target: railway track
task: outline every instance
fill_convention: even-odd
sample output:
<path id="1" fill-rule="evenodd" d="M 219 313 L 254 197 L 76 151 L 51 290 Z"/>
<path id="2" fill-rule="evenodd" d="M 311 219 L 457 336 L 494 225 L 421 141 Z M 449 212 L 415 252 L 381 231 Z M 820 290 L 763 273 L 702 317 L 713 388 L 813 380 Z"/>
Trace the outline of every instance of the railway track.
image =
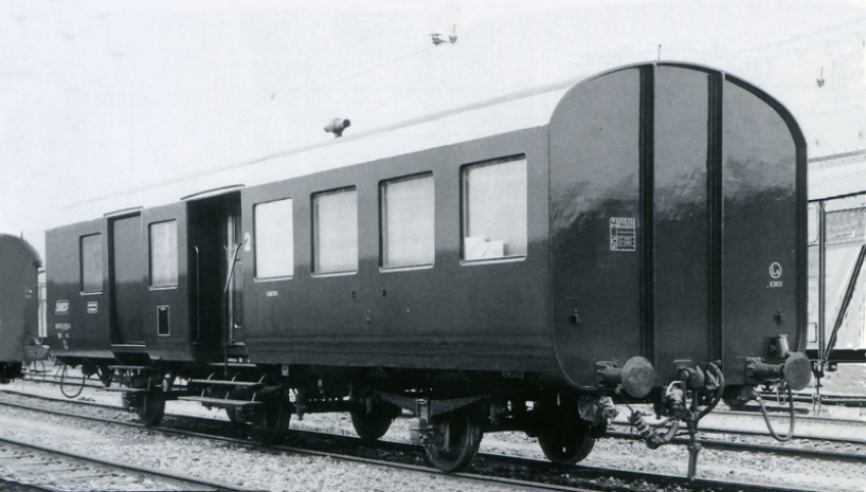
<path id="1" fill-rule="evenodd" d="M 7 492 L 57 492 L 57 490 L 51 487 L 44 486 L 33 484 L 27 484 L 15 481 L 0 478 L 0 490 Z"/>
<path id="2" fill-rule="evenodd" d="M 547 461 L 494 454 L 480 453 L 478 462 L 472 468 L 473 472 L 452 475 L 468 479 L 539 490 L 586 491 L 665 490 L 680 487 L 676 490 L 710 490 L 723 492 L 746 490 L 773 492 L 804 489 L 749 484 L 703 479 L 688 482 L 685 478 L 641 472 L 633 472 L 594 467 L 576 466 L 565 469 L 558 469 Z M 399 442 L 381 441 L 372 446 L 362 444 L 358 438 L 307 431 L 292 430 L 289 445 L 266 448 L 291 453 L 327 457 L 381 466 L 431 473 L 440 473 L 423 465 L 423 452 L 419 447 Z M 229 422 L 182 415 L 167 415 L 163 426 L 149 430 L 171 434 L 217 440 L 255 448 L 265 449 L 251 443 L 244 437 L 225 437 L 233 434 L 240 436 L 245 434 Z M 737 452 L 742 451 L 820 459 L 866 463 L 866 456 L 856 454 L 794 448 L 786 449 L 775 446 L 762 446 L 705 439 L 701 441 L 706 448 Z M 23 404 L 0 402 L 2 404 L 61 416 L 140 428 L 145 427 L 138 423 L 101 417 L 87 416 Z M 26 397 L 99 407 L 126 414 L 125 410 L 115 406 L 21 394 Z M 634 435 L 614 433 L 613 438 L 628 438 Z M 198 431 L 189 431 L 188 427 L 196 427 Z M 647 489 L 648 485 L 657 489 Z"/>
<path id="3" fill-rule="evenodd" d="M 734 429 L 730 426 L 713 426 L 701 425 L 700 430 L 705 437 L 699 441 L 705 448 L 734 451 L 774 453 L 781 456 L 797 456 L 806 458 L 830 459 L 854 462 L 866 462 L 866 455 L 809 449 L 794 448 L 786 445 L 767 445 L 733 442 L 721 440 L 729 436 L 757 436 L 770 437 L 765 428 L 761 431 Z M 838 431 L 831 435 L 824 435 L 816 438 L 825 441 L 854 445 L 866 445 L 866 420 L 833 418 L 822 416 L 801 416 L 797 417 L 798 430 L 795 439 L 814 439 L 810 434 L 817 434 L 826 427 L 838 425 L 859 428 L 857 433 Z M 126 410 L 118 406 L 86 401 L 35 395 L 29 393 L 3 389 L 0 393 L 5 393 L 54 402 L 97 407 L 112 410 L 125 412 Z M 634 426 L 616 421 L 609 430 L 607 437 L 619 439 L 636 439 L 636 435 L 630 431 Z M 752 418 L 762 427 L 763 423 L 755 413 L 737 411 L 720 412 L 724 417 L 730 416 Z M 212 420 L 182 415 L 166 415 L 189 420 Z M 687 440 L 678 438 L 672 444 L 687 445 Z M 305 432 L 294 429 L 293 432 Z"/>
<path id="4" fill-rule="evenodd" d="M 121 485 L 137 490 L 215 490 L 244 491 L 248 489 L 201 479 L 181 476 L 156 470 L 148 469 L 120 462 L 101 459 L 8 438 L 0 437 L 0 472 L 6 478 L 21 486 L 50 491 L 115 489 Z"/>

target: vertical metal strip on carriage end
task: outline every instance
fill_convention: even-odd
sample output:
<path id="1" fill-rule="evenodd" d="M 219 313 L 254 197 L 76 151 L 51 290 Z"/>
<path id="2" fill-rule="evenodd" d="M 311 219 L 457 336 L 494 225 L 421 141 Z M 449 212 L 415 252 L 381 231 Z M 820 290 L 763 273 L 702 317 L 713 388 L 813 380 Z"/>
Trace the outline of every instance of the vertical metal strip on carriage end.
<path id="1" fill-rule="evenodd" d="M 797 269 L 796 283 L 797 293 L 796 328 L 798 336 L 796 351 L 805 353 L 808 341 L 808 309 L 809 277 L 808 214 L 808 183 L 807 179 L 808 163 L 807 149 L 806 144 L 795 137 L 797 143 L 796 156 L 796 186 L 797 202 L 805 202 L 807 206 L 797 207 L 797 226 L 799 230 L 796 249 L 797 253 L 796 265 Z"/>
<path id="2" fill-rule="evenodd" d="M 826 303 L 825 301 L 826 289 L 826 204 L 823 200 L 818 203 L 818 228 L 819 260 L 818 283 L 818 322 L 817 326 L 818 336 L 818 351 L 819 357 L 826 352 L 826 335 L 825 331 L 826 327 Z"/>
<path id="3" fill-rule="evenodd" d="M 641 67 L 640 72 L 639 145 L 639 196 L 640 218 L 637 234 L 638 247 L 640 252 L 640 280 L 641 344 L 643 355 L 651 361 L 655 361 L 654 284 L 654 191 L 655 181 L 654 177 L 655 153 L 654 143 L 655 95 L 655 63 Z"/>
<path id="4" fill-rule="evenodd" d="M 707 151 L 707 174 L 708 252 L 708 319 L 709 341 L 708 354 L 709 360 L 723 360 L 724 354 L 723 321 L 723 266 L 722 262 L 723 220 L 723 76 L 721 72 L 710 72 L 708 76 L 708 120 Z"/>

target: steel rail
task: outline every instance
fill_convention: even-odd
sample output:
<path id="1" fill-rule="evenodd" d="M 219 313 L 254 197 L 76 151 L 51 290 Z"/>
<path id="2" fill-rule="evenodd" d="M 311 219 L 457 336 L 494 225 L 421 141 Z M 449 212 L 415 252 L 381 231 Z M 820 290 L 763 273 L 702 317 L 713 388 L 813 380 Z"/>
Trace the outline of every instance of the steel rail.
<path id="1" fill-rule="evenodd" d="M 276 450 L 297 454 L 324 457 L 365 464 L 375 465 L 418 472 L 440 474 L 444 476 L 455 476 L 485 482 L 518 487 L 522 490 L 532 489 L 537 490 L 569 492 L 598 492 L 599 490 L 533 482 L 506 478 L 464 473 L 460 474 L 448 474 L 428 467 L 367 458 L 331 452 L 313 450 L 288 446 L 262 446 L 248 441 L 203 433 L 162 427 L 147 427 L 142 424 L 134 422 L 126 422 L 107 418 L 82 415 L 36 407 L 31 407 L 22 404 L 0 401 L 0 405 L 8 406 L 26 410 L 42 412 L 52 415 L 143 429 L 174 435 L 199 438 L 241 445 L 254 449 L 271 451 Z M 413 451 L 418 452 L 418 447 L 407 444 L 405 446 Z M 320 437 L 326 434 L 301 431 L 299 433 L 315 434 Z M 177 415 L 176 418 L 188 418 L 187 416 Z M 358 438 L 343 437 L 357 441 Z M 330 437 L 341 437 L 332 435 L 326 435 Z M 247 490 L 245 489 L 228 489 L 232 490 Z M 398 445 L 403 443 L 388 443 Z M 224 424 L 230 425 L 229 421 Z M 222 423 L 222 421 L 212 421 Z"/>
<path id="2" fill-rule="evenodd" d="M 4 478 L 0 478 L 0 489 L 4 492 L 64 492 L 62 490 L 44 485 L 36 484 L 29 484 L 3 477 Z"/>
<path id="3" fill-rule="evenodd" d="M 606 486 L 594 489 L 577 488 L 570 485 L 511 479 L 506 477 L 466 473 L 447 474 L 435 469 L 421 466 L 339 453 L 288 446 L 261 446 L 245 440 L 192 431 L 162 427 L 146 427 L 142 424 L 77 414 L 0 401 L 4 405 L 61 416 L 150 430 L 168 434 L 207 439 L 241 445 L 260 450 L 278 450 L 298 454 L 303 454 L 427 473 L 434 473 L 481 481 L 541 490 L 552 490 L 574 492 L 578 491 L 609 490 Z M 511 469 L 519 467 L 542 472 L 559 471 L 584 476 L 611 477 L 628 482 L 644 481 L 677 486 L 688 490 L 692 488 L 728 492 L 750 490 L 757 492 L 781 492 L 794 491 L 799 492 L 807 490 L 794 487 L 782 487 L 708 479 L 696 479 L 690 482 L 686 478 L 643 472 L 635 472 L 579 465 L 567 468 L 558 468 L 546 461 L 528 458 L 484 453 L 479 453 L 478 457 L 489 463 L 502 463 Z M 293 429 L 292 434 L 296 436 L 310 436 L 359 444 L 359 439 L 354 437 Z M 376 447 L 407 453 L 421 454 L 421 448 L 412 444 L 389 441 L 378 441 Z M 174 418 L 201 421 L 231 426 L 230 422 L 180 415 L 170 415 Z M 866 457 L 852 454 L 835 453 L 825 459 L 837 459 L 841 456 L 857 461 L 866 461 Z M 823 452 L 809 450 L 801 457 L 815 457 Z M 767 450 L 758 451 L 779 454 L 779 448 L 766 446 Z M 742 445 L 739 450 L 757 451 L 746 448 L 751 445 Z M 126 411 L 120 408 L 108 406 L 118 411 Z M 64 402 L 70 401 L 55 399 Z"/>
<path id="4" fill-rule="evenodd" d="M 796 449 L 803 449 L 789 447 L 755 444 L 735 443 L 713 439 L 700 439 L 701 444 L 716 449 L 743 452 L 755 452 L 772 453 L 788 456 L 798 456 Z M 0 394 L 4 393 L 31 398 L 54 402 L 108 409 L 126 413 L 126 409 L 115 405 L 38 395 L 6 389 L 0 389 Z M 821 459 L 834 459 L 851 462 L 862 462 L 861 455 L 828 451 L 820 451 L 809 449 L 804 449 L 799 456 L 808 458 Z M 767 432 L 733 430 L 729 428 L 700 427 L 699 432 L 706 434 L 714 434 L 769 437 Z M 620 428 L 632 428 L 631 424 L 615 422 L 606 434 L 607 437 L 619 439 L 635 439 L 635 434 L 614 430 Z M 799 418 L 824 423 L 864 425 L 866 421 L 861 420 L 839 419 L 818 416 L 798 417 Z M 866 444 L 865 440 L 861 440 L 832 436 L 819 438 L 826 441 L 845 444 L 860 445 Z M 166 417 L 178 418 L 211 422 L 224 422 L 206 418 L 167 413 Z M 758 419 L 754 413 L 736 412 L 723 412 L 728 415 L 739 415 Z M 687 441 L 676 438 L 672 444 L 687 445 Z M 818 438 L 795 436 L 795 439 L 814 440 Z M 306 432 L 294 429 L 293 432 Z"/>
<path id="5" fill-rule="evenodd" d="M 123 408 L 112 405 L 62 398 L 39 395 L 3 388 L 1 388 L 0 393 L 7 393 L 53 401 L 80 404 L 87 404 L 109 408 L 124 410 Z M 839 424 L 849 424 L 862 425 L 866 424 L 866 416 L 862 419 L 857 419 L 839 418 L 826 416 L 804 415 L 797 415 L 798 422 L 803 421 L 828 422 Z M 759 415 L 753 411 L 733 410 L 717 410 L 714 414 L 719 415 L 741 416 L 758 419 Z M 730 434 L 738 434 L 738 432 L 707 427 L 699 427 L 699 430 L 706 432 L 720 432 Z M 31 379 L 26 381 L 39 384 L 59 384 L 58 382 L 45 380 Z M 96 390 L 105 390 L 104 385 L 87 385 L 86 387 L 92 388 Z M 764 435 L 769 436 L 769 433 L 742 432 L 745 435 Z M 624 422 L 613 422 L 612 425 L 630 425 Z M 862 399 L 866 407 L 866 396 Z M 849 441 L 853 443 L 859 443 L 862 441 Z M 796 392 L 794 396 L 796 401 L 797 396 Z M 757 410 L 758 407 L 753 407 Z"/>
<path id="6" fill-rule="evenodd" d="M 698 441 L 704 449 L 713 449 L 725 451 L 766 453 L 778 456 L 784 456 L 848 462 L 866 464 L 866 454 L 861 454 L 801 448 L 724 441 L 713 439 L 699 438 Z M 636 434 L 612 431 L 605 436 L 620 439 L 640 440 L 640 436 Z M 689 440 L 680 437 L 673 439 L 672 444 L 687 445 Z"/>
<path id="7" fill-rule="evenodd" d="M 123 463 L 66 451 L 37 444 L 0 436 L 1 443 L 39 452 L 51 456 L 59 456 L 79 462 L 94 464 L 112 470 L 118 470 L 128 474 L 129 472 L 150 477 L 164 483 L 179 486 L 185 489 L 191 485 L 196 488 L 203 487 L 215 490 L 242 491 L 250 491 L 255 490 L 203 479 L 178 475 L 171 473 Z M 40 467 L 36 472 L 41 475 L 50 470 Z M 70 480 L 79 480 L 82 478 L 73 476 Z"/>

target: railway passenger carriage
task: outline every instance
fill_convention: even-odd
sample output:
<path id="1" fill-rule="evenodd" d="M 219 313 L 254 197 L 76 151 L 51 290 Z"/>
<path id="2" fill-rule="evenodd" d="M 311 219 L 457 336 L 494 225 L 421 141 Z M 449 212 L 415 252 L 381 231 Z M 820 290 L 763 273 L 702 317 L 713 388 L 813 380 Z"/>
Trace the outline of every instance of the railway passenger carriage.
<path id="1" fill-rule="evenodd" d="M 507 131 L 451 142 L 441 134 L 459 135 L 459 129 L 434 125 L 441 120 L 485 121 L 476 115 L 502 114 L 492 105 L 439 114 L 427 135 L 419 121 L 410 129 L 429 141 L 410 152 L 388 153 L 388 134 L 376 135 L 384 157 L 352 160 L 353 139 L 280 156 L 258 175 L 251 168 L 232 174 L 256 180 L 282 172 L 291 177 L 246 187 L 225 186 L 166 205 L 122 211 L 48 232 L 50 338 L 57 357 L 124 386 L 128 403 L 149 423 L 158 423 L 166 399 L 184 399 L 227 408 L 231 419 L 250 423 L 257 437 L 269 442 L 281 438 L 291 413 L 348 410 L 361 437 L 378 439 L 402 408 L 416 414 L 412 438 L 425 445 L 434 464 L 448 471 L 465 466 L 474 456 L 483 432 L 518 429 L 538 437 L 546 455 L 559 464 L 583 459 L 616 411 L 614 402 L 644 401 L 691 426 L 723 397 L 746 399 L 756 384 L 776 383 L 802 389 L 812 374 L 803 354 L 806 319 L 806 159 L 804 139 L 793 118 L 778 102 L 743 81 L 713 69 L 684 64 L 656 63 L 625 67 L 564 87 L 497 101 L 530 109 Z M 327 163 L 328 152 L 346 146 L 350 165 Z M 646 435 L 649 445 L 665 444 L 664 436 Z M 319 172 L 296 171 L 320 160 Z M 403 145 L 398 129 L 392 145 Z"/>
<path id="2" fill-rule="evenodd" d="M 44 348 L 36 342 L 38 335 L 39 296 L 38 291 L 38 271 L 42 264 L 41 259 L 35 249 L 25 239 L 5 234 L 0 234 L 0 384 L 5 384 L 21 375 L 22 367 L 31 361 L 43 359 L 46 354 Z"/>

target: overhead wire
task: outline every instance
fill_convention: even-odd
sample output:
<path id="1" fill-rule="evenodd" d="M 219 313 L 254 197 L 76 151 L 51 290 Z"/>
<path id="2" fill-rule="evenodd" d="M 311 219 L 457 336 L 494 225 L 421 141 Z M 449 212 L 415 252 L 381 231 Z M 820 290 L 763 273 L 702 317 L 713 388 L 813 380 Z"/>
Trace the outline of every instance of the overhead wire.
<path id="1" fill-rule="evenodd" d="M 416 51 L 407 55 L 402 56 L 385 63 L 360 72 L 354 74 L 334 81 L 328 84 L 323 85 L 317 88 L 318 90 L 330 87 L 354 78 L 362 76 L 384 68 L 403 60 L 420 54 L 429 51 L 437 46 L 430 46 L 424 49 Z"/>
<path id="2" fill-rule="evenodd" d="M 787 38 L 767 44 L 755 47 L 743 49 L 717 55 L 721 57 L 735 55 L 753 51 L 757 51 L 773 47 L 806 38 L 812 37 L 823 33 L 830 30 L 837 29 L 862 22 L 866 19 L 866 17 L 861 17 L 856 19 L 838 24 L 828 26 L 803 34 Z"/>

